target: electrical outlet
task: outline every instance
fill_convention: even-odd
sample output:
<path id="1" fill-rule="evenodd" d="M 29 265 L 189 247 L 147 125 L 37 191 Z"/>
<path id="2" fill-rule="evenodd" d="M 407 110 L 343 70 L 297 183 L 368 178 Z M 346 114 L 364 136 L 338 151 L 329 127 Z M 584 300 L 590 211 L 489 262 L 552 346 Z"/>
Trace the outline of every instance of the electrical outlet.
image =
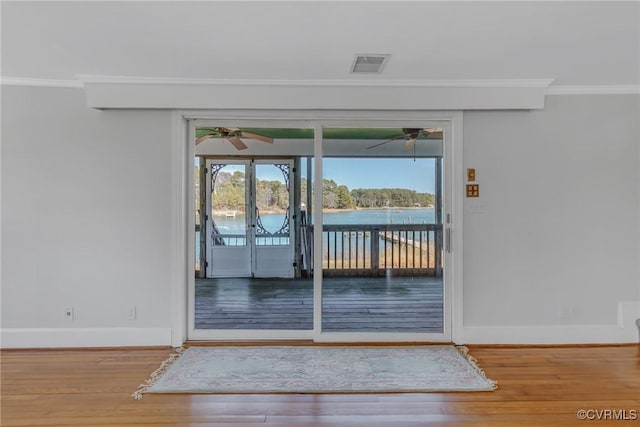
<path id="1" fill-rule="evenodd" d="M 481 202 L 476 201 L 470 202 L 472 201 L 468 202 L 466 208 L 469 213 L 478 214 L 482 214 L 486 212 L 487 206 L 486 204 Z"/>
<path id="2" fill-rule="evenodd" d="M 73 307 L 68 307 L 64 309 L 65 317 L 69 320 L 74 320 L 74 311 Z"/>
<path id="3" fill-rule="evenodd" d="M 574 314 L 573 306 L 569 305 L 561 304 L 559 306 L 559 316 L 560 320 L 567 321 L 573 320 Z"/>
<path id="4" fill-rule="evenodd" d="M 131 306 L 128 310 L 127 316 L 129 320 L 136 320 L 137 314 L 136 306 Z"/>

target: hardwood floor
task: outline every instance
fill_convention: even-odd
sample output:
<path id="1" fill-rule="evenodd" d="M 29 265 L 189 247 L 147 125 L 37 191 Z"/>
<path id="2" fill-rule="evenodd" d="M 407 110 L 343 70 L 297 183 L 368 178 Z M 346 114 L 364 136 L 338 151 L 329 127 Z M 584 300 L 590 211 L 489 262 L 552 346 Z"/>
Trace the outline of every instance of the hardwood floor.
<path id="1" fill-rule="evenodd" d="M 592 347 L 469 347 L 489 377 L 499 382 L 499 390 L 491 392 L 408 394 L 260 395 L 170 395 L 148 394 L 138 402 L 129 396 L 169 354 L 171 349 L 31 350 L 5 350 L 1 352 L 1 426 L 199 426 L 365 426 L 369 427 L 441 425 L 446 426 L 524 426 L 637 425 L 637 421 L 580 421 L 575 414 L 581 409 L 595 411 L 588 413 L 597 417 L 595 410 L 625 411 L 626 418 L 633 418 L 634 412 L 640 416 L 640 345 Z"/>
<path id="2" fill-rule="evenodd" d="M 323 330 L 334 332 L 443 332 L 443 294 L 442 277 L 394 277 L 386 278 L 344 277 L 323 278 Z M 196 279 L 195 322 L 197 329 L 313 329 L 313 288 L 312 279 L 261 279 L 232 278 L 228 279 Z"/>

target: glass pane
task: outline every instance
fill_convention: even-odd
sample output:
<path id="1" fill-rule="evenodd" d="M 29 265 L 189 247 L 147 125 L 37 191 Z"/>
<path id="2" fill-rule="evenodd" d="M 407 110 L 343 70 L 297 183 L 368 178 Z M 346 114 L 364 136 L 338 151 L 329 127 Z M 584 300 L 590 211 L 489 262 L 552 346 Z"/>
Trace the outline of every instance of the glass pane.
<path id="1" fill-rule="evenodd" d="M 386 332 L 443 333 L 443 292 L 441 244 L 442 225 L 436 213 L 441 205 L 436 195 L 441 193 L 437 176 L 440 170 L 437 166 L 442 156 L 442 129 L 335 129 L 326 130 L 325 153 L 331 156 L 323 158 L 323 332 Z"/>
<path id="2" fill-rule="evenodd" d="M 291 167 L 289 163 L 278 163 L 274 164 L 255 164 L 256 188 L 256 246 L 281 246 L 290 244 L 290 200 L 289 192 Z"/>
<path id="3" fill-rule="evenodd" d="M 259 331 L 288 330 L 308 331 L 313 328 L 313 301 L 312 260 L 313 232 L 307 220 L 306 173 L 300 172 L 313 152 L 313 129 L 255 128 L 234 126 L 230 127 L 196 127 L 195 153 L 208 165 L 204 191 L 196 185 L 197 201 L 204 198 L 208 202 L 200 209 L 206 212 L 200 219 L 207 231 L 202 259 L 206 260 L 206 274 L 197 275 L 195 281 L 194 324 L 196 330 L 211 330 L 211 339 L 217 339 L 216 330 L 242 330 L 237 338 L 261 336 Z"/>
<path id="4" fill-rule="evenodd" d="M 245 165 L 231 164 L 215 164 L 210 165 L 211 189 L 211 242 L 213 246 L 245 246 L 247 242 L 246 211 L 245 207 L 246 179 Z"/>

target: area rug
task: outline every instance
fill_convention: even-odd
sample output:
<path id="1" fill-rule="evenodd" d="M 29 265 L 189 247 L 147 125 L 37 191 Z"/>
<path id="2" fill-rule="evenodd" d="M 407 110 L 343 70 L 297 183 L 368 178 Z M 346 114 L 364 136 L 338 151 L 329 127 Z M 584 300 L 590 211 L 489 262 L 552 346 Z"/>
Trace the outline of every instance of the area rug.
<path id="1" fill-rule="evenodd" d="M 391 392 L 491 391 L 497 388 L 496 382 L 487 378 L 470 355 L 466 347 L 447 345 L 431 345 L 427 346 L 250 346 L 194 347 L 180 349 L 169 357 L 132 396 L 139 400 L 143 393 L 344 393 Z"/>

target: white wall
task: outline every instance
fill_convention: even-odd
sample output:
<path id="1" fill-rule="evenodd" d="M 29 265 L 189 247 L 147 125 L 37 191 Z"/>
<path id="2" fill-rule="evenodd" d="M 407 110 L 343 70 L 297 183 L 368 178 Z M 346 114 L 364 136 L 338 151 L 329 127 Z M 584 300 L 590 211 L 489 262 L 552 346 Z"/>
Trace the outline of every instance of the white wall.
<path id="1" fill-rule="evenodd" d="M 171 136 L 171 114 L 166 111 L 98 111 L 87 108 L 83 91 L 79 89 L 19 87 L 3 86 L 2 100 L 2 311 L 3 345 L 83 345 L 170 344 L 171 324 L 170 309 L 171 175 L 170 170 Z M 74 307 L 75 318 L 72 322 L 64 317 L 65 307 Z M 137 310 L 137 320 L 129 320 L 126 315 L 133 305 Z"/>
<path id="2" fill-rule="evenodd" d="M 169 345 L 171 341 L 172 244 L 171 113 L 167 111 L 96 111 L 87 108 L 83 93 L 79 89 L 2 87 L 2 310 L 3 346 Z M 640 316 L 640 165 L 639 97 L 635 96 L 548 96 L 545 110 L 505 112 L 466 112 L 464 116 L 464 166 L 476 168 L 481 198 L 465 200 L 464 245 L 464 325 L 461 342 L 637 342 L 637 330 L 631 322 Z M 69 306 L 75 307 L 76 320 L 66 320 L 62 311 Z M 137 306 L 137 320 L 126 319 L 131 305 Z"/>
<path id="3" fill-rule="evenodd" d="M 464 320 L 465 342 L 585 342 L 637 340 L 637 330 L 630 320 L 640 317 L 640 275 L 639 271 L 640 249 L 640 145 L 638 96 L 548 96 L 544 110 L 503 112 L 465 112 L 464 117 L 464 166 L 476 168 L 481 198 L 465 200 L 464 243 Z M 626 316 L 625 332 L 620 331 L 618 316 Z"/>

